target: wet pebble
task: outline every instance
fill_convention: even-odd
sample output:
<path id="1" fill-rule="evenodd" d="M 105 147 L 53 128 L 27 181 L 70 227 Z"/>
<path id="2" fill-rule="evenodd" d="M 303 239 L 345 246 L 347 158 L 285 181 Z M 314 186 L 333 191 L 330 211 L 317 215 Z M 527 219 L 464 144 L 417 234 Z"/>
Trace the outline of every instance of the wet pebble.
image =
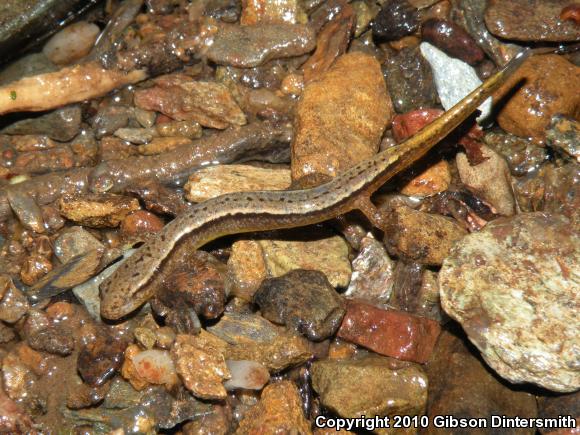
<path id="1" fill-rule="evenodd" d="M 9 125 L 1 131 L 3 134 L 16 135 L 45 135 L 50 138 L 59 141 L 64 142 L 72 140 L 80 131 L 82 110 L 79 106 L 74 105 L 58 109 L 42 115 L 20 120 Z"/>
<path id="2" fill-rule="evenodd" d="M 105 136 L 111 135 L 120 129 L 127 127 L 130 119 L 133 115 L 133 108 L 122 105 L 104 105 L 100 107 L 96 115 L 91 119 L 91 125 L 95 131 L 95 136 L 99 139 Z"/>
<path id="3" fill-rule="evenodd" d="M 557 114 L 552 117 L 550 126 L 546 134 L 548 144 L 553 148 L 557 149 L 567 155 L 576 160 L 576 162 L 580 163 L 580 122 L 570 118 Z"/>
<path id="4" fill-rule="evenodd" d="M 369 419 L 375 416 L 410 415 L 416 415 L 422 413 L 427 400 L 427 376 L 419 365 L 399 362 L 391 359 L 377 356 L 368 356 L 360 359 L 350 359 L 336 360 L 328 359 L 314 362 L 312 366 L 312 386 L 319 395 L 323 405 L 341 417 L 354 418 L 364 415 Z"/>
<path id="5" fill-rule="evenodd" d="M 43 52 L 50 61 L 57 65 L 67 65 L 79 60 L 89 53 L 101 31 L 99 27 L 95 24 L 84 21 L 78 21 L 66 27 L 50 38 L 43 48 Z"/>
<path id="6" fill-rule="evenodd" d="M 229 379 L 231 375 L 224 358 L 224 350 L 226 343 L 209 334 L 197 336 L 178 335 L 172 350 L 172 354 L 175 361 L 176 370 L 187 389 L 191 391 L 194 396 L 204 399 L 226 399 L 227 393 L 222 381 Z M 209 337 L 213 337 L 210 341 Z"/>
<path id="7" fill-rule="evenodd" d="M 104 399 L 110 388 L 111 384 L 108 382 L 96 387 L 91 387 L 81 381 L 83 380 L 77 377 L 74 387 L 69 389 L 70 393 L 66 399 L 66 406 L 70 409 L 78 409 L 87 408 L 99 404 Z"/>
<path id="8" fill-rule="evenodd" d="M 139 204 L 138 200 L 130 197 L 112 194 L 92 194 L 73 198 L 62 197 L 58 203 L 61 214 L 67 219 L 84 226 L 99 228 L 118 226 L 130 213 L 139 209 Z"/>
<path id="9" fill-rule="evenodd" d="M 559 215 L 544 213 L 524 213 L 513 217 L 496 220 L 477 233 L 472 233 L 456 246 L 443 264 L 439 277 L 442 306 L 447 313 L 462 324 L 470 339 L 479 349 L 487 363 L 503 377 L 515 383 L 531 382 L 554 391 L 567 392 L 580 388 L 580 374 L 577 363 L 578 331 L 580 327 L 577 311 L 580 282 L 575 271 L 579 270 L 580 239 L 569 220 Z"/>
<path id="10" fill-rule="evenodd" d="M 43 218 L 42 211 L 34 199 L 30 196 L 24 193 L 20 193 L 15 189 L 9 189 L 7 195 L 8 200 L 12 210 L 24 227 L 33 231 L 34 232 L 40 234 L 45 232 L 45 223 Z"/>
<path id="11" fill-rule="evenodd" d="M 484 58 L 484 53 L 479 47 L 476 42 L 463 28 L 451 21 L 439 19 L 430 19 L 422 24 L 422 34 L 423 40 L 432 44 L 442 50 L 447 54 L 453 57 L 458 58 L 471 65 L 479 64 Z"/>
<path id="12" fill-rule="evenodd" d="M 511 178 L 508 166 L 505 160 L 495 152 L 486 146 L 481 146 L 480 150 L 485 160 L 477 165 L 472 165 L 465 153 L 457 153 L 456 160 L 457 167 L 461 180 L 470 191 L 493 207 L 494 211 L 498 214 L 506 216 L 512 216 L 515 212 L 515 201 L 512 191 Z"/>
<path id="13" fill-rule="evenodd" d="M 464 237 L 467 233 L 465 229 L 455 221 L 440 215 L 421 212 L 406 206 L 400 206 L 391 212 L 386 221 L 387 229 L 384 242 L 388 248 L 399 256 L 428 265 L 440 265 L 448 255 L 452 246 Z"/>
<path id="14" fill-rule="evenodd" d="M 175 121 L 169 120 L 168 122 L 158 123 L 155 127 L 157 134 L 162 137 L 182 137 L 192 139 L 200 138 L 202 135 L 202 126 L 197 122 L 192 120 L 188 121 Z"/>
<path id="15" fill-rule="evenodd" d="M 219 165 L 201 169 L 190 176 L 184 187 L 186 200 L 194 202 L 201 202 L 211 198 L 232 192 L 274 190 L 285 190 L 289 188 L 291 183 L 290 170 L 286 168 L 262 168 L 254 166 L 237 164 L 231 165 Z"/>
<path id="16" fill-rule="evenodd" d="M 121 128 L 115 131 L 114 134 L 117 137 L 125 141 L 135 144 L 146 144 L 152 141 L 154 137 L 157 133 L 155 129 L 151 128 Z"/>
<path id="17" fill-rule="evenodd" d="M 575 118 L 580 110 L 580 93 L 571 91 L 571 89 L 580 89 L 580 68 L 574 65 L 561 56 L 551 55 L 533 56 L 522 65 L 507 82 L 502 89 L 509 90 L 518 82 L 525 81 L 502 107 L 497 116 L 497 120 L 502 129 L 512 134 L 523 137 L 533 137 L 538 140 L 545 140 L 545 130 L 549 126 L 553 115 L 558 114 Z"/>
<path id="18" fill-rule="evenodd" d="M 420 46 L 421 52 L 430 64 L 432 69 L 439 98 L 443 107 L 447 110 L 452 107 L 482 83 L 473 67 L 461 60 L 450 57 L 440 50 L 427 42 L 423 42 Z M 481 111 L 481 115 L 477 118 L 478 122 L 482 122 L 491 116 L 491 99 L 487 99 L 478 109 Z"/>
<path id="19" fill-rule="evenodd" d="M 310 52 L 315 46 L 316 42 L 315 35 L 310 27 L 299 24 L 264 24 L 257 26 L 242 26 L 230 24 L 219 24 L 216 36 L 206 52 L 208 59 L 220 65 L 228 65 L 245 68 L 256 67 L 274 59 L 298 56 Z"/>
<path id="20" fill-rule="evenodd" d="M 240 434 L 271 433 L 289 433 L 294 432 L 307 435 L 312 433 L 310 428 L 310 424 L 305 418 L 302 409 L 302 404 L 298 389 L 291 381 L 280 381 L 267 386 L 263 391 L 260 398 L 260 402 L 249 410 L 240 422 L 238 429 L 236 433 Z"/>
<path id="21" fill-rule="evenodd" d="M 483 142 L 494 151 L 500 155 L 506 160 L 512 175 L 517 176 L 522 176 L 536 171 L 540 166 L 548 161 L 549 157 L 548 150 L 544 147 L 539 146 L 536 141 L 512 135 L 498 130 L 494 130 L 486 133 L 483 138 Z"/>
<path id="22" fill-rule="evenodd" d="M 75 257 L 89 252 L 95 250 L 100 251 L 104 251 L 104 245 L 94 236 L 91 233 L 80 226 L 73 226 L 61 232 L 54 242 L 54 252 L 57 257 L 63 264 L 68 262 Z"/>
<path id="23" fill-rule="evenodd" d="M 120 341 L 113 338 L 105 332 L 101 332 L 96 336 L 94 340 L 82 346 L 79 353 L 77 363 L 77 369 L 84 382 L 92 386 L 99 386 L 112 377 L 121 366 L 123 358 L 123 352 L 126 345 Z"/>
<path id="24" fill-rule="evenodd" d="M 232 377 L 224 383 L 225 388 L 229 391 L 237 389 L 254 390 L 260 390 L 267 384 L 270 379 L 270 375 L 267 369 L 261 364 L 254 361 L 244 361 L 226 360 L 227 367 Z"/>
<path id="25" fill-rule="evenodd" d="M 7 275 L 2 274 L 0 277 L 0 320 L 9 323 L 14 323 L 21 319 L 28 311 L 30 307 L 28 300 L 24 294 L 15 286 L 11 278 Z"/>
<path id="26" fill-rule="evenodd" d="M 126 217 L 121 223 L 120 229 L 122 234 L 129 236 L 133 236 L 159 232 L 164 226 L 164 222 L 154 214 L 144 210 L 137 210 Z"/>
<path id="27" fill-rule="evenodd" d="M 73 338 L 71 329 L 63 325 L 52 325 L 44 329 L 37 331 L 28 337 L 27 341 L 31 348 L 39 351 L 43 351 L 61 356 L 65 356 L 71 354 L 74 349 L 75 343 Z"/>
<path id="28" fill-rule="evenodd" d="M 273 2 L 265 0 L 244 0 L 240 20 L 241 25 L 255 25 L 266 24 L 287 23 L 291 24 L 302 23 L 306 23 L 307 19 L 306 13 L 303 11 L 301 2 L 297 0 L 280 0 Z"/>
<path id="29" fill-rule="evenodd" d="M 253 301 L 259 306 L 262 316 L 275 323 L 285 325 L 289 328 L 294 329 L 313 341 L 321 341 L 333 335 L 339 326 L 345 311 L 344 302 L 331 285 L 325 275 L 319 271 L 299 270 L 294 270 L 280 277 L 264 280 L 254 295 Z"/>
<path id="30" fill-rule="evenodd" d="M 129 359 L 133 365 L 138 376 L 146 382 L 150 384 L 157 384 L 171 386 L 177 383 L 177 376 L 174 362 L 169 352 L 165 350 L 152 349 L 138 352 Z"/>
<path id="31" fill-rule="evenodd" d="M 273 372 L 278 372 L 288 367 L 301 364 L 308 360 L 312 355 L 307 341 L 302 337 L 288 333 L 284 330 L 277 327 L 260 316 L 253 314 L 240 314 L 228 313 L 221 317 L 218 323 L 208 328 L 208 330 L 229 344 L 225 351 L 226 360 L 248 360 L 258 362 Z"/>
<path id="32" fill-rule="evenodd" d="M 389 309 L 383 309 L 358 301 L 349 301 L 346 313 L 337 335 L 338 337 L 370 349 L 379 354 L 396 358 L 401 360 L 425 363 L 430 357 L 441 329 L 438 323 L 430 319 L 411 315 L 400 311 Z"/>
<path id="33" fill-rule="evenodd" d="M 308 176 L 323 175 L 333 177 L 360 161 L 370 157 L 376 153 L 384 128 L 390 124 L 393 114 L 392 104 L 387 94 L 379 63 L 372 57 L 362 53 L 349 53 L 338 58 L 331 68 L 317 80 L 310 83 L 306 86 L 297 107 L 294 124 L 295 134 L 292 146 L 292 179 L 296 181 Z"/>
<path id="34" fill-rule="evenodd" d="M 437 102 L 437 96 L 430 67 L 426 60 L 422 57 L 417 49 L 411 48 L 404 48 L 395 55 L 388 58 L 384 64 L 383 68 L 383 72 L 389 93 L 395 109 L 397 113 L 404 113 L 424 107 L 429 107 L 434 106 Z"/>
<path id="35" fill-rule="evenodd" d="M 373 37 L 379 40 L 396 40 L 408 35 L 415 33 L 419 27 L 419 11 L 406 0 L 386 0 L 383 4 L 380 10 L 372 23 L 372 31 Z"/>
<path id="36" fill-rule="evenodd" d="M 445 331 L 441 335 L 432 358 L 427 365 L 427 372 L 429 379 L 429 399 L 427 409 L 427 415 L 431 418 L 436 416 L 447 415 L 461 416 L 467 418 L 486 418 L 488 424 L 486 429 L 479 429 L 478 433 L 491 435 L 496 432 L 491 425 L 491 415 L 505 415 L 510 417 L 531 418 L 537 417 L 537 407 L 534 395 L 528 392 L 519 390 L 501 382 L 473 352 L 467 344 L 466 339 Z M 441 434 L 442 430 L 431 427 L 423 433 L 431 435 Z"/>
<path id="37" fill-rule="evenodd" d="M 267 278 L 279 277 L 294 269 L 316 270 L 324 273 L 333 287 L 347 287 L 351 274 L 351 266 L 348 257 L 348 245 L 340 236 L 331 236 L 327 233 L 321 236 L 316 240 L 269 239 L 249 240 L 243 240 L 235 242 L 232 247 L 232 252 L 228 262 L 228 271 L 233 280 L 235 287 L 234 291 L 249 300 L 263 280 Z"/>
<path id="38" fill-rule="evenodd" d="M 580 29 L 577 23 L 561 18 L 562 9 L 570 5 L 571 1 L 561 0 L 512 0 L 508 1 L 496 0 L 491 0 L 488 4 L 485 14 L 485 22 L 490 32 L 501 38 L 520 41 L 542 41 L 553 42 L 576 41 L 580 38 Z"/>
<path id="39" fill-rule="evenodd" d="M 47 257 L 40 255 L 32 254 L 25 259 L 20 272 L 20 278 L 24 284 L 30 286 L 35 284 L 51 271 L 53 268 L 52 262 Z"/>

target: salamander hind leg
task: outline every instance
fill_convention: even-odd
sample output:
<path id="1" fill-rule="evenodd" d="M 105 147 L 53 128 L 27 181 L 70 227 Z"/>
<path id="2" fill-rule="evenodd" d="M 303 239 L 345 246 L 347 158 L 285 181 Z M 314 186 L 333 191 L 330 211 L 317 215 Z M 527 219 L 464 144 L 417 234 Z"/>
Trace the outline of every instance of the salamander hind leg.
<path id="1" fill-rule="evenodd" d="M 386 213 L 380 210 L 373 204 L 368 195 L 360 195 L 355 201 L 355 205 L 356 209 L 360 210 L 375 228 L 382 230 L 385 233 L 387 229 L 387 217 Z"/>

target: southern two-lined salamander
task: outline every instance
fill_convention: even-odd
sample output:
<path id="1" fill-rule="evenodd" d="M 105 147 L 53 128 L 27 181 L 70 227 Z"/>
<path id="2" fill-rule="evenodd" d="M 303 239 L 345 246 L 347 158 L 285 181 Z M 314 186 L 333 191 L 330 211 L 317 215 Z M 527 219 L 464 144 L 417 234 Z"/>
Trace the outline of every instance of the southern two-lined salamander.
<path id="1" fill-rule="evenodd" d="M 499 88 L 530 54 L 530 50 L 526 50 L 510 61 L 507 65 L 436 120 L 406 141 L 354 166 L 325 184 L 309 189 L 288 191 L 242 192 L 224 195 L 198 204 L 166 225 L 163 230 L 142 246 L 130 257 L 107 279 L 101 285 L 101 315 L 108 319 L 119 319 L 139 307 L 153 296 L 157 272 L 167 258 L 184 238 L 188 238 L 188 249 L 196 249 L 213 240 L 226 235 L 303 226 L 325 221 L 358 208 L 368 216 L 371 222 L 377 222 L 371 211 L 370 195 L 395 175 L 417 161 L 475 111 L 480 104 Z"/>

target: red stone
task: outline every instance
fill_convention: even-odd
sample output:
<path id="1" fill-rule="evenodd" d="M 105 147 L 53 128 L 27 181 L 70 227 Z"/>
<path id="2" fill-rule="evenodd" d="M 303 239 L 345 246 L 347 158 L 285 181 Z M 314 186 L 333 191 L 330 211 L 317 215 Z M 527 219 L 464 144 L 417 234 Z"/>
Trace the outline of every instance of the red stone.
<path id="1" fill-rule="evenodd" d="M 426 318 L 411 315 L 407 313 L 390 309 L 386 310 L 358 301 L 349 301 L 346 314 L 337 335 L 341 338 L 367 348 L 377 353 L 403 360 L 424 363 L 429 360 L 436 342 L 441 330 L 440 326 L 436 321 Z"/>
<path id="2" fill-rule="evenodd" d="M 397 115 L 394 117 L 392 125 L 393 137 L 397 143 L 399 143 L 412 136 L 426 125 L 432 122 L 444 113 L 444 111 L 437 109 L 420 109 L 418 110 L 411 111 L 401 115 Z"/>

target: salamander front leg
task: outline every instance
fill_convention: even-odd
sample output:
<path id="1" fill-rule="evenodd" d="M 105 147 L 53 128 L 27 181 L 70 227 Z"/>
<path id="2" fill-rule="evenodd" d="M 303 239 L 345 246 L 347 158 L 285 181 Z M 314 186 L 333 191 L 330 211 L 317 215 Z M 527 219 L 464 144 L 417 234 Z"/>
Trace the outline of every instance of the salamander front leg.
<path id="1" fill-rule="evenodd" d="M 382 230 L 384 232 L 386 232 L 387 226 L 387 221 L 386 214 L 380 210 L 373 204 L 368 195 L 361 195 L 356 199 L 355 203 L 355 207 L 362 212 L 375 228 Z"/>

